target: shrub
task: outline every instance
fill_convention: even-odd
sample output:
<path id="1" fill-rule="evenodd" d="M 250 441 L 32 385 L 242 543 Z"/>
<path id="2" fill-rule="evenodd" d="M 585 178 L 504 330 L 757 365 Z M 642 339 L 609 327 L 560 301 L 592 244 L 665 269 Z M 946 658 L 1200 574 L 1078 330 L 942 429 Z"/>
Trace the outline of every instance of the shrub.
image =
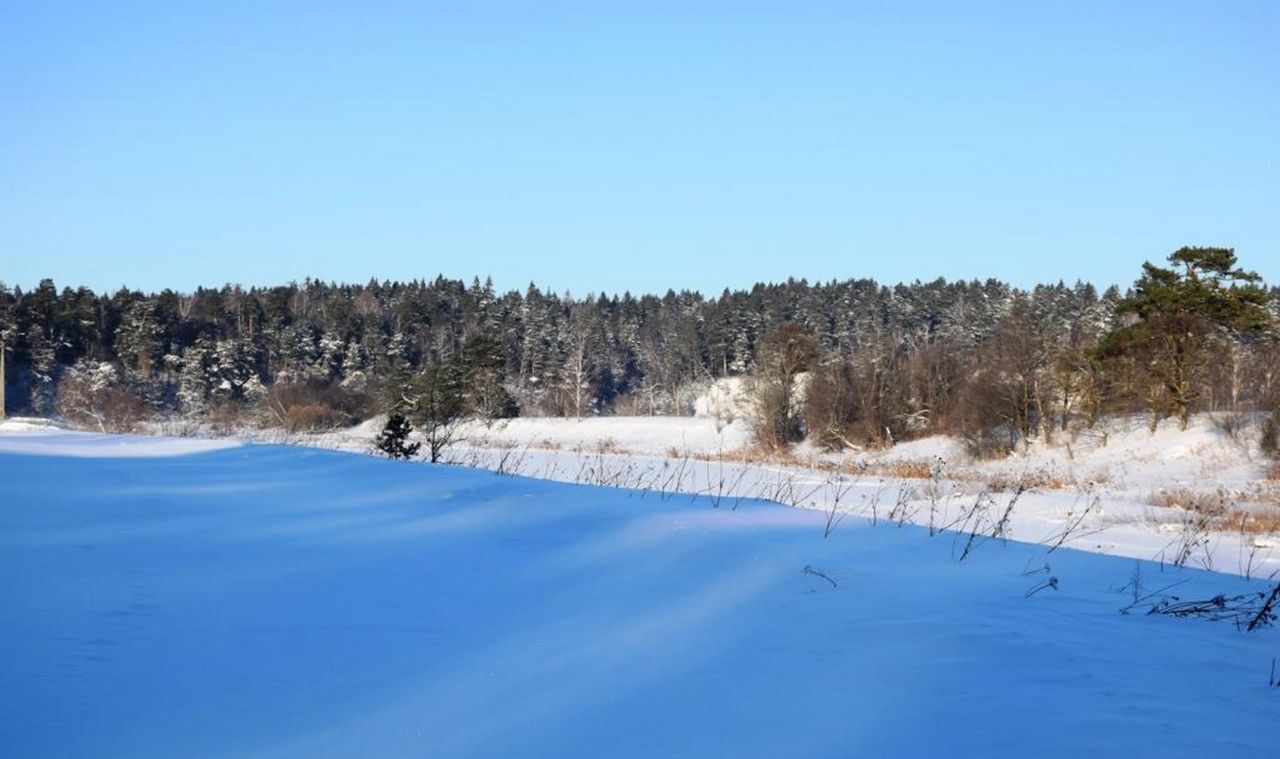
<path id="1" fill-rule="evenodd" d="M 222 435 L 232 435 L 243 430 L 246 426 L 246 411 L 242 404 L 229 399 L 212 404 L 204 414 L 203 421 L 208 424 L 213 431 Z"/>
<path id="2" fill-rule="evenodd" d="M 805 395 L 804 410 L 804 420 L 810 436 L 815 444 L 827 451 L 837 451 L 854 446 L 854 440 L 861 436 L 855 430 L 863 420 L 859 400 L 859 391 L 853 366 L 849 362 L 840 361 L 823 364 L 813 372 Z"/>
<path id="3" fill-rule="evenodd" d="M 77 425 L 92 428 L 104 432 L 131 432 L 148 416 L 148 409 L 141 399 L 130 389 L 120 381 L 118 368 L 114 365 L 106 362 L 81 364 L 71 367 L 57 387 L 55 408 L 63 417 Z"/>
<path id="4" fill-rule="evenodd" d="M 311 381 L 299 382 L 279 382 L 271 386 L 266 397 L 271 419 L 290 433 L 319 432 L 352 425 L 371 412 L 371 401 L 367 394 L 334 384 Z"/>
<path id="5" fill-rule="evenodd" d="M 349 421 L 349 417 L 341 411 L 324 405 L 304 405 L 290 407 L 286 412 L 284 426 L 287 433 L 319 432 L 331 430 L 346 426 Z"/>
<path id="6" fill-rule="evenodd" d="M 1263 453 L 1274 458 L 1280 458 L 1280 421 L 1277 420 L 1277 414 L 1273 413 L 1263 421 L 1260 442 L 1260 446 Z"/>
<path id="7" fill-rule="evenodd" d="M 149 409 L 140 397 L 130 390 L 122 388 L 115 388 L 108 392 L 105 405 L 107 430 L 114 432 L 133 432 L 150 414 Z"/>

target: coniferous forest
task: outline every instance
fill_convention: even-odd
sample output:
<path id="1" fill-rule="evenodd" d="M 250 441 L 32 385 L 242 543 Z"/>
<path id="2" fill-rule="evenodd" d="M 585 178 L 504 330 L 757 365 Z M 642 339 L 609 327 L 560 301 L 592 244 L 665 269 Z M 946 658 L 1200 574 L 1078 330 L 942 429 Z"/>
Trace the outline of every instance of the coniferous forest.
<path id="1" fill-rule="evenodd" d="M 123 430 L 164 418 L 228 426 L 252 424 L 304 431 L 339 427 L 416 401 L 426 389 L 448 399 L 460 414 L 483 417 L 690 414 L 695 396 L 717 377 L 748 376 L 763 409 L 773 387 L 778 414 L 757 437 L 774 446 L 809 437 L 827 446 L 882 444 L 940 431 L 964 436 L 979 448 L 999 449 L 1039 436 L 1046 438 L 1109 413 L 1144 412 L 1154 421 L 1204 411 L 1268 411 L 1280 404 L 1280 351 L 1274 326 L 1280 313 L 1280 291 L 1241 267 L 1229 248 L 1183 248 L 1158 264 L 1147 264 L 1130 288 L 1099 291 L 1088 283 L 1042 285 L 1026 291 L 995 280 L 884 285 L 868 279 L 812 283 L 799 279 L 707 296 L 689 290 L 656 295 L 559 295 L 531 285 L 524 291 L 499 292 L 480 279 L 337 284 L 311 280 L 274 287 L 99 293 L 42 282 L 32 290 L 0 286 L 0 337 L 5 345 L 7 412 L 57 417 L 95 429 Z M 804 403 L 795 408 L 790 385 L 803 372 L 810 378 Z"/>

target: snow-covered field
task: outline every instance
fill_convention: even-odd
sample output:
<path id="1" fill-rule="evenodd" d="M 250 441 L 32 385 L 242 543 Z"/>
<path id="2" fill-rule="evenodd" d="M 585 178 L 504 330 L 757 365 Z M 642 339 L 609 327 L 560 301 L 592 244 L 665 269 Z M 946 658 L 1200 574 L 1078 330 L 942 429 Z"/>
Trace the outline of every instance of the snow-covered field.
<path id="1" fill-rule="evenodd" d="M 956 440 L 938 437 L 909 442 L 881 452 L 822 454 L 802 445 L 789 461 L 765 460 L 744 451 L 751 436 L 743 419 L 726 423 L 711 417 L 520 418 L 491 425 L 470 424 L 446 457 L 453 463 L 550 480 L 638 489 L 663 498 L 675 492 L 706 495 L 730 507 L 741 498 L 763 499 L 853 518 L 991 530 L 1004 517 L 1004 535 L 1026 542 L 1059 542 L 1079 549 L 1260 577 L 1280 576 L 1280 539 L 1268 525 L 1280 526 L 1280 481 L 1265 480 L 1266 460 L 1244 434 L 1233 439 L 1205 414 L 1184 432 L 1171 420 L 1152 435 L 1143 418 L 1116 418 L 1095 429 L 995 461 L 972 461 Z M 303 438 L 307 444 L 368 453 L 381 423 L 375 419 L 350 431 Z M 1222 512 L 1206 523 L 1204 509 Z M 1242 532 L 1237 525 L 1244 514 L 1250 515 Z"/>
<path id="2" fill-rule="evenodd" d="M 1266 756 L 1274 749 L 1280 690 L 1267 684 L 1280 630 L 1242 631 L 1228 623 L 1117 611 L 1132 602 L 1135 572 L 1143 594 L 1166 590 L 1186 599 L 1264 591 L 1264 581 L 1013 541 L 981 540 L 964 561 L 956 560 L 965 537 L 847 518 L 825 537 L 825 513 L 748 500 L 739 502 L 558 483 L 300 447 L 250 445 L 199 451 L 187 440 L 104 438 L 65 432 L 0 431 L 0 755 L 7 757 L 689 756 Z"/>
<path id="3" fill-rule="evenodd" d="M 70 432 L 41 419 L 8 419 L 0 422 L 0 453 L 18 453 L 82 458 L 87 457 L 101 457 L 105 458 L 126 457 L 172 456 L 238 447 L 240 443 L 234 440 L 219 439 L 158 437 Z"/>

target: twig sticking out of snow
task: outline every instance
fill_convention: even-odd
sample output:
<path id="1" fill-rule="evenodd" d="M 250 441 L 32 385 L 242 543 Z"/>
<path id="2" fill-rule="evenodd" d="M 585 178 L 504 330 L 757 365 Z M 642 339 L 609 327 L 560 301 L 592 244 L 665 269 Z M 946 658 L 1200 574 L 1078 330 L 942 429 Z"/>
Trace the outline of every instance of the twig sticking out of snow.
<path id="1" fill-rule="evenodd" d="M 1200 561 L 1205 570 L 1212 570 L 1212 553 L 1209 547 L 1211 527 L 1210 515 L 1201 513 L 1191 513 L 1183 523 L 1182 528 L 1174 539 L 1161 550 L 1157 557 L 1163 563 L 1172 548 L 1172 558 L 1170 562 L 1174 567 L 1185 567 L 1198 550 L 1202 551 L 1204 558 Z"/>
<path id="2" fill-rule="evenodd" d="M 810 565 L 806 565 L 804 568 L 803 573 L 807 575 L 811 575 L 819 577 L 825 580 L 831 584 L 833 588 L 838 588 L 837 582 L 824 573 L 814 568 Z"/>
<path id="3" fill-rule="evenodd" d="M 956 561 L 963 562 L 976 546 L 979 534 L 984 532 L 984 526 L 991 506 L 994 502 L 988 493 L 984 492 L 977 496 L 972 506 L 963 511 L 958 523 L 959 527 L 956 539 L 956 543 L 967 532 L 963 547 Z"/>
<path id="4" fill-rule="evenodd" d="M 1032 568 L 1030 566 L 1032 562 L 1029 560 L 1022 574 L 1023 577 L 1039 574 L 1051 574 L 1051 570 L 1050 566 L 1047 562 L 1043 563 L 1040 567 Z"/>
<path id="5" fill-rule="evenodd" d="M 1276 608 L 1278 600 L 1280 600 L 1280 582 L 1272 590 L 1257 613 L 1250 621 L 1246 629 L 1251 632 L 1260 627 L 1265 626 L 1269 626 L 1277 619 L 1277 612 Z"/>
<path id="6" fill-rule="evenodd" d="M 903 484 L 900 488 L 893 508 L 888 515 L 889 521 L 895 522 L 900 528 L 906 525 L 915 515 L 918 509 L 911 508 L 911 504 L 918 494 L 914 486 Z"/>
<path id="7" fill-rule="evenodd" d="M 1240 519 L 1239 540 L 1239 550 L 1238 565 L 1243 568 L 1245 579 L 1251 579 L 1257 555 L 1262 547 L 1254 537 L 1248 534 L 1246 529 L 1249 517 L 1249 513 L 1243 513 Z"/>
<path id="8" fill-rule="evenodd" d="M 1141 562 L 1135 562 L 1135 571 L 1130 583 L 1120 589 L 1132 588 L 1132 602 L 1127 606 L 1119 610 L 1121 614 L 1127 614 L 1135 608 L 1149 601 L 1159 598 L 1166 598 L 1165 592 L 1189 581 L 1185 579 L 1169 584 L 1149 593 L 1142 593 L 1140 566 Z"/>
<path id="9" fill-rule="evenodd" d="M 1223 593 L 1208 599 L 1183 600 L 1174 595 L 1163 595 L 1161 591 L 1146 595 L 1140 601 L 1120 611 L 1124 614 L 1136 606 L 1158 596 L 1159 600 L 1150 603 L 1146 613 L 1171 616 L 1179 618 L 1196 617 L 1213 621 L 1226 620 L 1233 622 L 1236 626 L 1250 632 L 1263 627 L 1271 626 L 1277 619 L 1276 605 L 1280 592 L 1280 585 L 1271 591 L 1242 594 L 1228 597 Z"/>
<path id="10" fill-rule="evenodd" d="M 1085 529 L 1083 525 L 1088 516 L 1100 509 L 1101 497 L 1086 490 L 1083 494 L 1092 496 L 1085 508 L 1077 513 L 1069 512 L 1067 523 L 1060 532 L 1046 539 L 1042 544 L 1049 546 L 1047 553 L 1051 554 L 1068 541 L 1101 531 L 1102 527 L 1092 530 Z"/>
<path id="11" fill-rule="evenodd" d="M 824 528 L 824 538 L 828 538 L 834 530 L 849 514 L 849 509 L 840 510 L 841 502 L 856 484 L 859 478 L 847 479 L 839 472 L 828 476 L 825 486 L 831 494 L 831 504 Z"/>
<path id="12" fill-rule="evenodd" d="M 992 536 L 1006 542 L 1010 534 L 1010 526 L 1012 514 L 1019 499 L 1025 491 L 1026 487 L 1020 485 L 1010 499 L 1006 506 L 1005 510 L 993 529 Z"/>
<path id="13" fill-rule="evenodd" d="M 1055 576 L 1051 576 L 1046 581 L 1035 586 L 1028 590 L 1023 599 L 1028 599 L 1034 595 L 1046 589 L 1052 589 L 1057 591 L 1059 586 L 1059 579 Z"/>
<path id="14" fill-rule="evenodd" d="M 867 509 L 870 513 L 873 527 L 878 525 L 878 507 L 887 488 L 887 484 L 885 480 L 881 479 L 875 491 L 869 496 L 863 495 L 862 497 L 867 504 Z"/>
<path id="15" fill-rule="evenodd" d="M 930 466 L 930 477 L 925 486 L 925 492 L 930 504 L 928 528 L 930 537 L 934 536 L 941 528 L 940 524 L 939 501 L 942 495 L 946 461 L 940 457 L 935 457 Z M 952 496 L 948 492 L 942 511 L 941 518 L 945 519 L 946 507 Z"/>

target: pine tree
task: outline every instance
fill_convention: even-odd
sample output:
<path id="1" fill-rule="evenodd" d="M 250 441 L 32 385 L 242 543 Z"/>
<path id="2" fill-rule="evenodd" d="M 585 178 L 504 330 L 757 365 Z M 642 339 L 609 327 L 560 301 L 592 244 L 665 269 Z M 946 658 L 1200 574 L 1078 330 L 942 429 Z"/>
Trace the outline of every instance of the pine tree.
<path id="1" fill-rule="evenodd" d="M 1237 268 L 1237 258 L 1232 248 L 1183 247 L 1169 256 L 1170 269 L 1145 262 L 1143 275 L 1135 282 L 1133 293 L 1119 304 L 1119 313 L 1132 315 L 1134 322 L 1109 334 L 1099 347 L 1099 355 L 1113 360 L 1135 357 L 1149 379 L 1147 399 L 1153 431 L 1164 411 L 1177 416 L 1183 429 L 1187 427 L 1192 407 L 1201 398 L 1203 374 L 1214 348 L 1244 332 L 1262 330 L 1268 322 L 1266 293 L 1257 274 Z"/>
<path id="2" fill-rule="evenodd" d="M 516 415 L 517 409 L 515 402 L 505 387 L 506 373 L 506 357 L 500 339 L 489 334 L 477 334 L 467 339 L 462 348 L 461 361 L 463 390 L 467 407 L 472 413 L 485 420 L 508 418 Z"/>
<path id="3" fill-rule="evenodd" d="M 410 459 L 417 455 L 421 447 L 421 443 L 407 441 L 413 430 L 412 425 L 404 415 L 397 413 L 393 413 L 388 416 L 386 423 L 375 442 L 376 448 L 392 459 Z"/>
<path id="4" fill-rule="evenodd" d="M 465 419 L 466 409 L 462 388 L 461 374 L 457 366 L 450 362 L 436 360 L 430 362 L 411 379 L 408 392 L 404 397 L 409 417 L 420 429 L 427 444 L 431 463 L 438 463 L 446 449 L 455 441 L 461 422 Z"/>
<path id="5" fill-rule="evenodd" d="M 156 319 L 156 303 L 151 300 L 142 298 L 130 304 L 125 311 L 115 333 L 115 352 L 124 366 L 142 380 L 149 379 L 155 370 L 160 354 L 161 328 Z"/>

